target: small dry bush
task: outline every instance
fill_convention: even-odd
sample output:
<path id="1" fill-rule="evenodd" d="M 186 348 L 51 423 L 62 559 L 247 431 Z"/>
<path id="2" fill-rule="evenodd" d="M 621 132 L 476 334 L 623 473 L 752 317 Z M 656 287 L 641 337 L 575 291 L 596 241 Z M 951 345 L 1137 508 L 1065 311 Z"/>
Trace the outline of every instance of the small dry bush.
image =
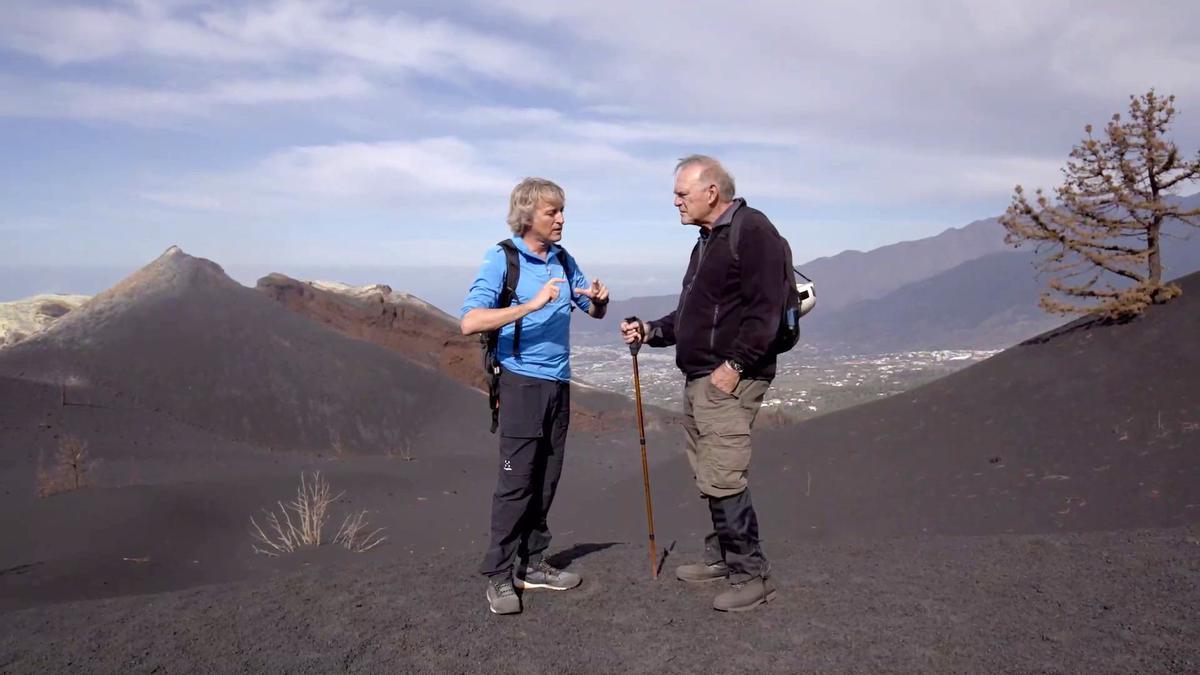
<path id="1" fill-rule="evenodd" d="M 415 458 L 412 452 L 413 441 L 407 438 L 400 442 L 401 447 L 399 451 L 393 450 L 389 450 L 386 455 L 390 459 L 397 458 L 407 461 L 414 461 Z"/>
<path id="2" fill-rule="evenodd" d="M 369 550 L 384 542 L 387 538 L 380 535 L 384 528 L 377 528 L 372 531 L 365 520 L 366 511 L 361 511 L 347 516 L 333 540 L 335 544 L 339 543 L 348 550 L 361 553 Z"/>
<path id="3" fill-rule="evenodd" d="M 277 502 L 278 512 L 264 510 L 266 529 L 258 524 L 254 517 L 249 518 L 252 526 L 251 534 L 256 543 L 252 549 L 257 553 L 274 556 L 293 552 L 302 548 L 316 547 L 322 545 L 322 533 L 328 518 L 330 505 L 341 497 L 344 493 L 333 494 L 328 482 L 316 471 L 310 479 L 303 471 L 295 499 L 287 503 Z M 352 551 L 361 552 L 371 549 L 384 541 L 387 537 L 379 537 L 382 527 L 369 532 L 364 512 L 347 516 L 333 541 Z"/>
<path id="4" fill-rule="evenodd" d="M 94 464 L 88 456 L 87 443 L 74 436 L 64 435 L 60 439 L 51 463 L 46 465 L 44 453 L 39 454 L 37 473 L 37 486 L 38 496 L 43 498 L 61 492 L 79 489 L 88 484 L 88 474 Z"/>
<path id="5" fill-rule="evenodd" d="M 340 437 L 335 436 L 331 444 L 331 452 L 333 457 L 338 460 L 342 460 L 346 458 L 348 454 L 348 450 L 342 442 Z"/>

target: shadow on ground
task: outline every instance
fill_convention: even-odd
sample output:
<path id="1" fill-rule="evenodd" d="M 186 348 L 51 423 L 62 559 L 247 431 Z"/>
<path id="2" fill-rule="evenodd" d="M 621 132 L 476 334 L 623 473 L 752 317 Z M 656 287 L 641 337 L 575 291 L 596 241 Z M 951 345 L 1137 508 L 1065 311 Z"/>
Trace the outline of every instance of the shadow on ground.
<path id="1" fill-rule="evenodd" d="M 606 542 L 604 543 L 582 543 L 574 545 L 569 548 L 554 554 L 547 558 L 547 562 L 553 566 L 559 568 L 564 568 L 579 559 L 594 553 L 616 546 L 623 546 L 626 542 Z"/>

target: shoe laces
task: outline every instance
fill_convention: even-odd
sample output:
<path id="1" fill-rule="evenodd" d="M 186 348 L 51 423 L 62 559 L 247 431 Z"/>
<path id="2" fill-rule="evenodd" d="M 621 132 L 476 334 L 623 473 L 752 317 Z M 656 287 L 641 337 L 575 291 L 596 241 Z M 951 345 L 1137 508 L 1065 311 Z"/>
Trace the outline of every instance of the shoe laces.
<path id="1" fill-rule="evenodd" d="M 544 560 L 542 560 L 534 567 L 539 571 L 548 576 L 554 577 L 560 575 L 560 570 L 557 569 Z"/>
<path id="2" fill-rule="evenodd" d="M 504 597 L 516 595 L 514 587 L 511 581 L 503 580 L 498 582 L 494 582 L 493 585 L 496 591 L 497 597 Z"/>

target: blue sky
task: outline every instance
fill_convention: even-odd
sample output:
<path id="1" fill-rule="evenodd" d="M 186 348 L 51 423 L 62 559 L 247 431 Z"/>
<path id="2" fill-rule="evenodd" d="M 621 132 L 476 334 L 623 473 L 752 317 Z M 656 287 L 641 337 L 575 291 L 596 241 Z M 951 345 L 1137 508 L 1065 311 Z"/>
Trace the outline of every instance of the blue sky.
<path id="1" fill-rule="evenodd" d="M 508 191 L 523 175 L 542 175 L 568 190 L 566 245 L 592 266 L 675 266 L 695 235 L 679 224 L 671 202 L 671 168 L 680 155 L 702 151 L 722 158 L 737 179 L 740 193 L 771 216 L 803 259 L 927 236 L 1003 211 L 1015 183 L 1050 187 L 1085 122 L 1101 123 L 1150 86 L 1179 96 L 1175 139 L 1191 154 L 1200 142 L 1200 2 L 1057 2 L 730 2 L 523 1 L 394 3 L 293 0 L 248 3 L 134 0 L 91 3 L 4 0 L 0 30 L 0 264 L 140 265 L 174 244 L 227 265 L 282 269 L 299 266 L 474 265 L 484 247 L 503 236 Z"/>

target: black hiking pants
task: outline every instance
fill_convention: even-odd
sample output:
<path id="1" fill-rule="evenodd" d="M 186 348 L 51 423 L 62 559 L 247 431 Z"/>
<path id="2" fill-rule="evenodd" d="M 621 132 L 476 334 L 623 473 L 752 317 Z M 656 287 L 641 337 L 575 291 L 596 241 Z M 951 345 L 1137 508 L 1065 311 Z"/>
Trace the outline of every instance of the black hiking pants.
<path id="1" fill-rule="evenodd" d="M 561 475 L 570 414 L 570 383 L 523 376 L 504 370 L 500 378 L 499 458 L 497 483 L 492 503 L 490 543 L 480 568 L 484 576 L 511 575 L 515 558 L 522 564 L 536 565 L 552 540 L 546 519 Z"/>
<path id="2" fill-rule="evenodd" d="M 770 567 L 761 549 L 757 516 L 751 500 L 750 491 L 747 486 L 741 493 L 726 497 L 706 497 L 714 529 L 705 539 L 705 563 L 712 564 L 725 561 L 730 570 L 730 580 L 735 583 L 747 581 L 755 577 L 769 577 Z"/>

